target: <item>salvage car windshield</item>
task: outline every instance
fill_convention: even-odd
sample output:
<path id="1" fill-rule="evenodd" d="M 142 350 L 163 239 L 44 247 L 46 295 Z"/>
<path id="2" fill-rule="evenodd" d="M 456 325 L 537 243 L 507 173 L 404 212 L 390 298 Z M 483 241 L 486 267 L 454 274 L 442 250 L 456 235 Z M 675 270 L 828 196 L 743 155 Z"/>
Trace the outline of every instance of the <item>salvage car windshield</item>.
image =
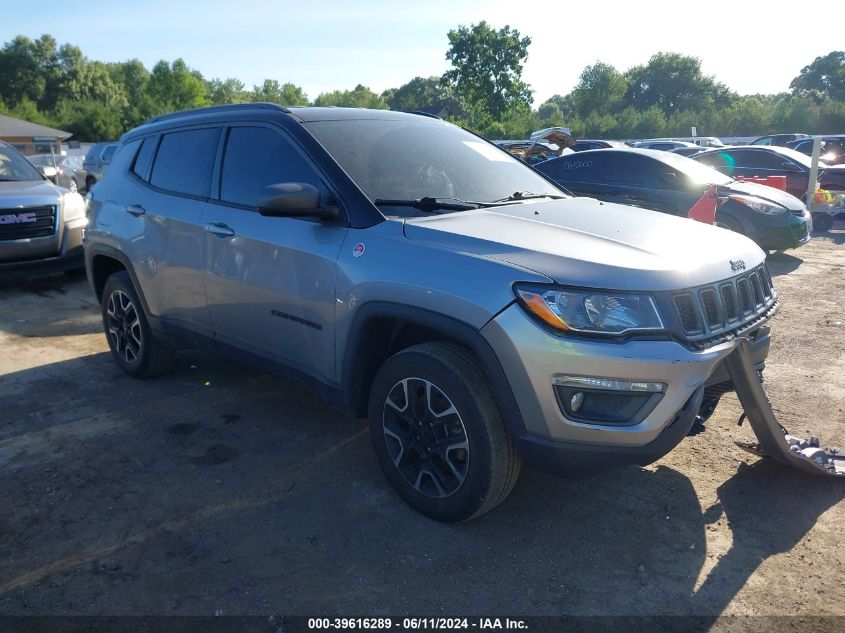
<path id="1" fill-rule="evenodd" d="M 0 181 L 33 181 L 42 180 L 42 176 L 38 170 L 17 151 L 7 146 L 0 145 Z"/>
<path id="2" fill-rule="evenodd" d="M 369 119 L 365 120 L 348 119 L 311 122 L 304 124 L 360 188 L 371 201 L 381 200 L 444 199 L 487 203 L 508 198 L 517 192 L 562 197 L 561 191 L 506 152 L 452 124 L 426 119 L 404 118 L 400 120 Z"/>

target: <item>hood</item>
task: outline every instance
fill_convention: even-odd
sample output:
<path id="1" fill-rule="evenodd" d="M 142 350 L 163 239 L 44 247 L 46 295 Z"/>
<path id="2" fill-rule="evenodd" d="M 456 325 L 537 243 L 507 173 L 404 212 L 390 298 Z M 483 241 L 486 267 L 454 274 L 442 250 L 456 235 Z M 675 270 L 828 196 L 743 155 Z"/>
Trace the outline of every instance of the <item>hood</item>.
<path id="1" fill-rule="evenodd" d="M 408 239 L 505 262 L 535 271 L 560 284 L 609 289 L 653 291 L 680 289 L 715 282 L 735 275 L 731 263 L 741 259 L 748 269 L 764 261 L 764 254 L 751 240 L 739 234 L 684 218 L 638 208 L 602 202 L 586 197 L 561 200 L 527 203 L 405 220 L 405 234 Z"/>
<path id="2" fill-rule="evenodd" d="M 0 208 L 7 208 L 21 206 L 32 206 L 57 204 L 64 192 L 47 180 L 38 181 L 0 181 Z"/>
<path id="3" fill-rule="evenodd" d="M 802 210 L 804 206 L 800 199 L 782 190 L 757 183 L 750 182 L 734 181 L 727 185 L 718 187 L 719 196 L 723 197 L 732 193 L 737 193 L 754 196 L 779 205 L 791 210 Z"/>

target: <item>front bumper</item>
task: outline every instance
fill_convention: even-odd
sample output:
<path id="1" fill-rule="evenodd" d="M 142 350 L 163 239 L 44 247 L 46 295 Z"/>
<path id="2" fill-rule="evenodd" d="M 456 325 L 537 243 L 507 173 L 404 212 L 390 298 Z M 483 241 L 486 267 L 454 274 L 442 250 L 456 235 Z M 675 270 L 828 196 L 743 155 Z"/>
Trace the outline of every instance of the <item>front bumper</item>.
<path id="1" fill-rule="evenodd" d="M 752 226 L 747 227 L 749 237 L 755 241 L 763 250 L 782 250 L 800 247 L 809 241 L 812 228 L 812 220 L 810 214 L 806 211 L 801 215 L 790 213 L 781 216 L 775 216 L 755 217 L 755 221 Z"/>
<path id="2" fill-rule="evenodd" d="M 45 273 L 84 268 L 83 233 L 88 219 L 81 219 L 60 224 L 55 235 L 50 237 L 0 242 L 0 274 L 23 273 Z"/>
<path id="3" fill-rule="evenodd" d="M 583 338 L 554 336 L 539 326 L 517 305 L 512 305 L 484 327 L 482 332 L 497 355 L 508 378 L 521 414 L 524 428 L 511 427 L 524 458 L 535 466 L 569 475 L 586 475 L 624 464 L 650 463 L 670 451 L 688 432 L 698 413 L 705 387 L 729 380 L 723 363 L 736 345 L 736 341 L 728 341 L 703 350 L 692 350 L 675 341 L 657 340 L 600 341 Z M 561 409 L 553 388 L 553 376 L 563 374 L 663 383 L 666 387 L 662 398 L 640 422 L 626 425 L 595 423 L 568 419 Z M 756 368 L 761 368 L 769 349 L 768 327 L 759 327 L 751 336 L 750 355 Z"/>

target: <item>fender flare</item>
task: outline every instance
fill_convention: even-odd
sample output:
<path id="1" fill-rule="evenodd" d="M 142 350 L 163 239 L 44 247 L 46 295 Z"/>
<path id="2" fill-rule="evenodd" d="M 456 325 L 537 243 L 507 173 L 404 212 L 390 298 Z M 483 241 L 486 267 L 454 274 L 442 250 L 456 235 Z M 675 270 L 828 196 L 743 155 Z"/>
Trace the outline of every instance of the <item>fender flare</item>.
<path id="1" fill-rule="evenodd" d="M 437 312 L 414 306 L 390 302 L 372 301 L 357 308 L 347 336 L 343 356 L 341 375 L 341 390 L 346 396 L 349 408 L 358 415 L 363 415 L 367 399 L 364 395 L 370 386 L 363 384 L 366 372 L 356 370 L 367 366 L 366 345 L 363 334 L 367 326 L 375 319 L 391 319 L 428 328 L 434 330 L 463 345 L 472 352 L 490 386 L 491 392 L 509 429 L 524 431 L 524 423 L 508 379 L 493 349 L 477 328 L 467 323 Z"/>

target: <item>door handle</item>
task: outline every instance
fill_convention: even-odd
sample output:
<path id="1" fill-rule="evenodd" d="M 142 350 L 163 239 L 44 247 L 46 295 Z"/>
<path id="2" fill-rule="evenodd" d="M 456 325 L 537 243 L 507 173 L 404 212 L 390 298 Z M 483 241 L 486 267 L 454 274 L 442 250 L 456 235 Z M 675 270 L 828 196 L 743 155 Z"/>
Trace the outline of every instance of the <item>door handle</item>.
<path id="1" fill-rule="evenodd" d="M 131 215 L 136 216 L 134 217 L 139 217 L 145 214 L 146 210 L 140 205 L 130 205 L 125 207 L 125 211 Z"/>
<path id="2" fill-rule="evenodd" d="M 211 223 L 204 226 L 205 230 L 210 233 L 219 237 L 231 237 L 235 235 L 235 233 L 233 229 L 224 223 Z"/>

